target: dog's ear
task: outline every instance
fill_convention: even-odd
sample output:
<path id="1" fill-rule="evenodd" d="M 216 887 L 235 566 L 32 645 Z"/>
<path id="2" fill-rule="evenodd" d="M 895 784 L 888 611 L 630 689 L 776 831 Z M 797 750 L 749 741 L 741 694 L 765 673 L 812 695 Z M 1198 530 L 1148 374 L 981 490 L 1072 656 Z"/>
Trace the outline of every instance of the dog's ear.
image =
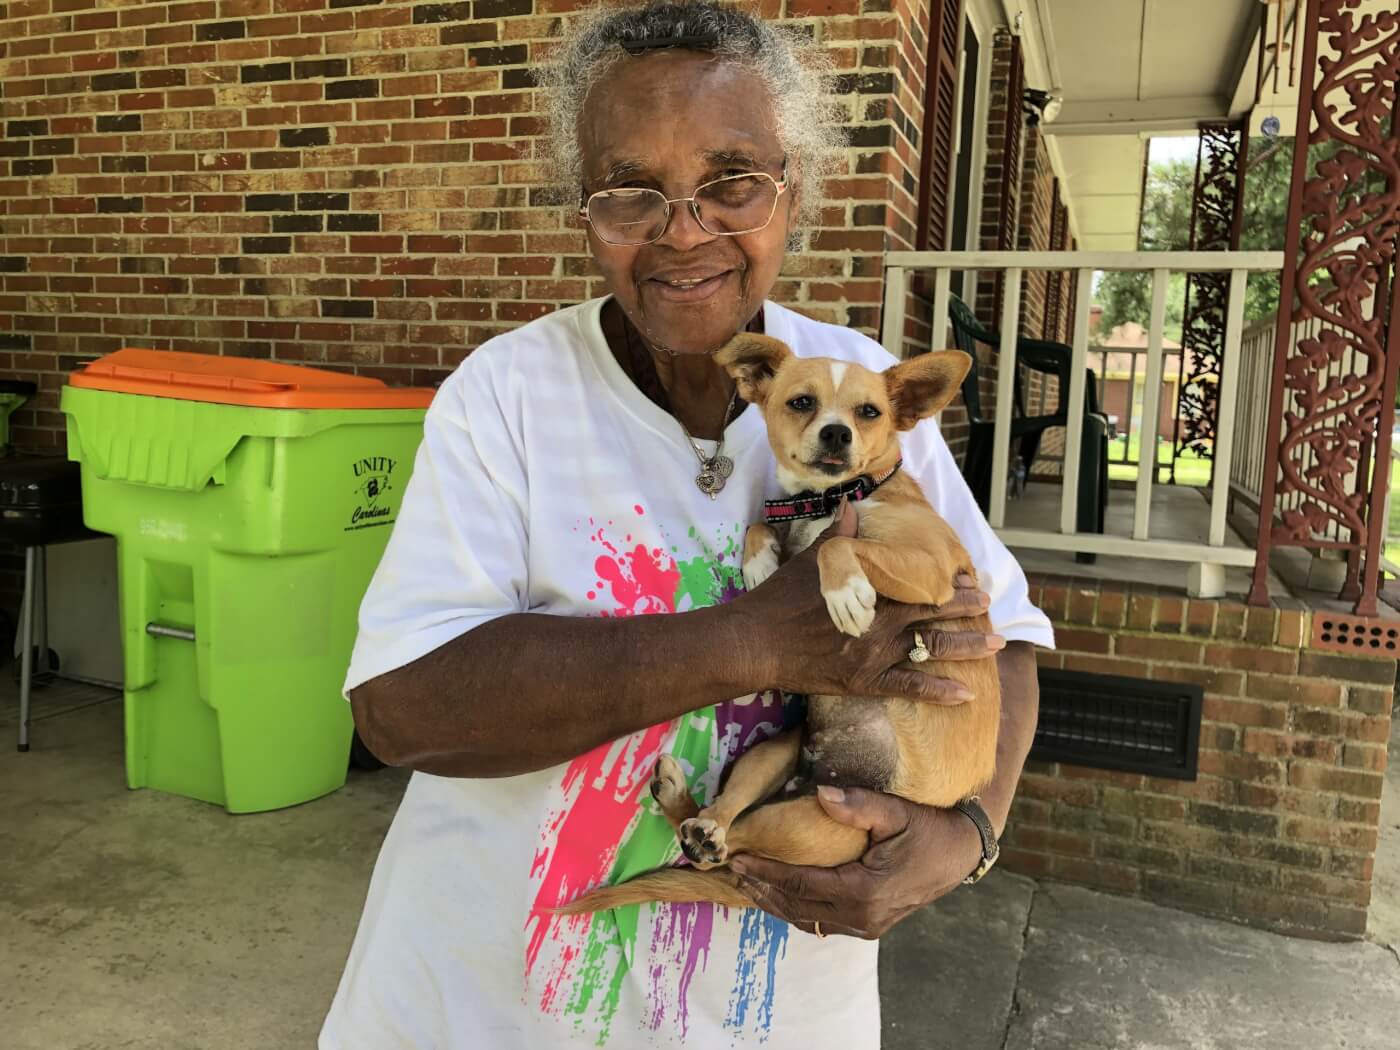
<path id="1" fill-rule="evenodd" d="M 761 405 L 766 397 L 772 379 L 785 361 L 793 356 L 788 346 L 775 338 L 753 333 L 741 333 L 715 354 L 715 360 L 735 380 L 739 394 L 745 401 Z"/>
<path id="2" fill-rule="evenodd" d="M 923 354 L 895 365 L 883 373 L 896 427 L 900 430 L 909 430 L 921 420 L 933 416 L 950 402 L 971 367 L 972 358 L 958 350 L 944 350 Z"/>

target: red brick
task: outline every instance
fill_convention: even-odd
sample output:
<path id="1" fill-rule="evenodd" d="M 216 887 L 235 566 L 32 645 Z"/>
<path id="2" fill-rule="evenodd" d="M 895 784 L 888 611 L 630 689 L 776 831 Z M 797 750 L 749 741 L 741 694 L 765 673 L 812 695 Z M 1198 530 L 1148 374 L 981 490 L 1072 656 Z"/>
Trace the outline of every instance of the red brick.
<path id="1" fill-rule="evenodd" d="M 1286 758 L 1294 757 L 1335 764 L 1339 749 L 1336 742 L 1313 737 L 1269 732 L 1252 728 L 1244 731 L 1243 752 L 1263 757 Z"/>
<path id="2" fill-rule="evenodd" d="M 1342 765 L 1348 768 L 1382 773 L 1386 770 L 1387 750 L 1384 745 L 1366 745 L 1349 743 L 1344 746 Z"/>
<path id="3" fill-rule="evenodd" d="M 1228 778 L 1265 783 L 1282 783 L 1284 776 L 1284 766 L 1280 762 L 1249 755 L 1234 755 L 1217 752 L 1202 752 L 1198 757 L 1198 769 L 1202 772 Z"/>
<path id="4" fill-rule="evenodd" d="M 1204 699 L 1203 716 L 1215 721 L 1232 723 L 1244 726 L 1257 726 L 1281 729 L 1287 725 L 1289 712 L 1286 706 L 1279 704 L 1260 703 L 1250 700 L 1234 700 L 1208 694 Z"/>
<path id="5" fill-rule="evenodd" d="M 1060 586 L 1045 586 L 1042 590 L 1040 601 L 1040 607 L 1047 617 L 1054 621 L 1064 621 L 1066 614 L 1068 595 L 1066 589 Z"/>
<path id="6" fill-rule="evenodd" d="M 1280 646 L 1299 648 L 1303 645 L 1310 629 L 1310 614 L 1300 610 L 1281 610 L 1279 617 L 1278 637 L 1277 642 Z"/>
<path id="7" fill-rule="evenodd" d="M 1270 649 L 1246 645 L 1207 645 L 1205 652 L 1205 661 L 1208 666 L 1236 668 L 1280 674 L 1292 674 L 1297 670 L 1298 654 L 1295 650 Z"/>
<path id="8" fill-rule="evenodd" d="M 1055 630 L 1056 648 L 1063 651 L 1074 651 L 1086 653 L 1107 654 L 1110 648 L 1110 636 L 1107 632 L 1060 627 Z"/>
<path id="9" fill-rule="evenodd" d="M 1244 692 L 1246 696 L 1308 707 L 1339 707 L 1342 701 L 1342 687 L 1334 682 L 1322 680 L 1255 673 L 1247 675 Z"/>
<path id="10" fill-rule="evenodd" d="M 1155 678 L 1172 681 L 1180 681 L 1200 685 L 1207 693 L 1222 696 L 1239 696 L 1245 676 L 1241 672 L 1183 665 L 1162 664 L 1154 663 L 1152 673 Z"/>
<path id="11" fill-rule="evenodd" d="M 1357 656 L 1310 651 L 1300 653 L 1298 670 L 1302 674 L 1316 677 L 1393 687 L 1396 679 L 1396 662 L 1394 658 L 1375 659 Z"/>
<path id="12" fill-rule="evenodd" d="M 1277 634 L 1278 610 L 1274 608 L 1251 607 L 1248 612 L 1244 639 L 1251 643 L 1265 646 L 1274 644 Z"/>
<path id="13" fill-rule="evenodd" d="M 1214 632 L 1216 617 L 1217 603 L 1212 601 L 1193 600 L 1189 603 L 1185 625 L 1186 633 L 1192 635 L 1211 636 Z"/>
<path id="14" fill-rule="evenodd" d="M 1117 641 L 1117 654 L 1138 657 L 1154 661 L 1164 661 L 1176 663 L 1197 664 L 1201 663 L 1202 645 L 1198 642 L 1154 634 L 1149 636 L 1129 635 L 1119 637 Z"/>
<path id="15" fill-rule="evenodd" d="M 1373 715 L 1385 714 L 1391 711 L 1394 698 L 1392 688 L 1366 688 L 1358 686 L 1349 686 L 1347 696 L 1347 707 L 1351 710 Z"/>
<path id="16" fill-rule="evenodd" d="M 1375 828 L 1356 825 L 1345 825 L 1332 821 L 1291 817 L 1284 820 L 1282 831 L 1285 838 L 1294 841 L 1374 853 L 1378 836 Z"/>
<path id="17" fill-rule="evenodd" d="M 1377 772 L 1342 769 L 1321 765 L 1294 763 L 1289 770 L 1288 781 L 1291 786 L 1324 791 L 1331 791 L 1364 798 L 1380 799 L 1385 779 Z"/>
<path id="18" fill-rule="evenodd" d="M 1094 621 L 1096 625 L 1106 627 L 1121 627 L 1124 623 L 1127 610 L 1127 595 L 1121 592 L 1105 590 L 1099 595 L 1097 610 Z"/>
<path id="19" fill-rule="evenodd" d="M 1066 614 L 1067 621 L 1076 624 L 1091 625 L 1094 621 L 1098 592 L 1096 588 L 1077 587 L 1069 590 Z"/>
<path id="20" fill-rule="evenodd" d="M 1136 630 L 1150 630 L 1153 625 L 1155 605 L 1155 599 L 1148 595 L 1134 594 L 1130 597 L 1126 623 L 1129 628 Z"/>
<path id="21" fill-rule="evenodd" d="M 1180 633 L 1185 619 L 1186 602 L 1182 599 L 1167 597 L 1157 598 L 1154 622 L 1154 629 L 1160 633 Z"/>

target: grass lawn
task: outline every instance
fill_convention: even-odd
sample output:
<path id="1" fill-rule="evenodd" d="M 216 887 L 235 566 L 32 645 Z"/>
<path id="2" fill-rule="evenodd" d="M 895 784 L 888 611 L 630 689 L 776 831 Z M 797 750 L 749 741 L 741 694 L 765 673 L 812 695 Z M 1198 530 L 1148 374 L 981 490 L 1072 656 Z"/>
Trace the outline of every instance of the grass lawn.
<path id="1" fill-rule="evenodd" d="M 1400 506 L 1397 506 L 1397 492 L 1400 492 L 1400 459 L 1396 458 L 1400 453 L 1393 449 L 1390 467 L 1389 513 L 1389 527 L 1385 545 L 1384 555 L 1386 559 L 1394 563 L 1400 564 Z"/>
<path id="2" fill-rule="evenodd" d="M 1176 479 L 1178 484 L 1202 487 L 1209 485 L 1211 472 L 1211 462 L 1187 451 L 1177 460 Z M 1110 480 L 1136 480 L 1138 474 L 1137 465 L 1114 462 L 1123 457 L 1125 439 L 1121 436 L 1109 442 Z M 1170 467 L 1172 447 L 1169 441 L 1158 439 L 1158 464 Z M 1128 458 L 1138 460 L 1140 435 L 1134 434 L 1127 441 Z M 1159 474 L 1159 480 L 1166 476 L 1164 472 Z"/>
<path id="3" fill-rule="evenodd" d="M 1400 564 L 1400 449 L 1392 452 L 1391 471 L 1389 528 L 1385 545 L 1385 558 L 1393 563 Z M 1202 487 L 1210 485 L 1211 461 L 1200 458 L 1189 452 L 1178 458 L 1176 474 L 1178 484 Z M 1138 474 L 1136 465 L 1113 462 L 1123 457 L 1125 439 L 1121 436 L 1109 442 L 1110 480 L 1136 480 Z M 1158 440 L 1158 461 L 1161 466 L 1169 466 L 1171 458 L 1171 443 L 1164 440 Z M 1137 460 L 1139 452 L 1139 435 L 1134 434 L 1128 444 L 1129 458 Z M 1159 479 L 1166 476 L 1159 473 Z"/>

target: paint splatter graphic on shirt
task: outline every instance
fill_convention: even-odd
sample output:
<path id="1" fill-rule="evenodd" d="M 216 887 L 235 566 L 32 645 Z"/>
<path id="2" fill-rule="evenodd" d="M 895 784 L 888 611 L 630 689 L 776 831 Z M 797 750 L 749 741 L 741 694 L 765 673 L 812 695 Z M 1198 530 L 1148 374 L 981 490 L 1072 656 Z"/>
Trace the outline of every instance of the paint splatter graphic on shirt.
<path id="1" fill-rule="evenodd" d="M 608 1044 L 622 1001 L 639 1002 L 643 1026 L 684 1038 L 689 1019 L 688 992 L 698 972 L 715 979 L 717 966 L 734 969 L 725 1026 L 765 1038 L 771 1027 L 777 963 L 786 950 L 788 924 L 753 909 L 738 911 L 707 904 L 633 906 L 588 916 L 555 916 L 548 909 L 573 900 L 593 886 L 613 884 L 675 861 L 681 855 L 672 828 L 651 801 L 646 785 L 662 752 L 677 757 L 702 805 L 715 795 L 722 770 L 749 747 L 783 729 L 784 709 L 780 694 L 765 693 L 719 704 L 598 748 L 569 764 L 560 784 L 560 801 L 542 826 L 530 876 L 536 889 L 534 908 L 527 919 L 526 994 L 544 1011 L 570 1020 L 581 1031 L 595 1033 L 598 1046 Z M 742 524 L 706 538 L 692 529 L 685 539 L 670 547 L 651 546 L 614 522 L 589 521 L 590 539 L 599 549 L 594 565 L 596 586 L 586 595 L 604 617 L 688 611 L 728 601 L 741 592 Z M 726 959 L 710 952 L 723 929 Z M 655 540 L 656 532 L 638 520 L 637 530 Z M 629 1033 L 619 1032 L 619 1045 L 630 1045 Z"/>

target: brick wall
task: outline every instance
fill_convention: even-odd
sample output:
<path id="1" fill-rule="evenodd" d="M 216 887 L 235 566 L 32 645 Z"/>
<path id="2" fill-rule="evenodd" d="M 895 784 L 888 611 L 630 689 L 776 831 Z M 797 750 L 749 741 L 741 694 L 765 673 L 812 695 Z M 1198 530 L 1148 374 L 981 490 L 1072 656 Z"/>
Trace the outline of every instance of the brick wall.
<path id="1" fill-rule="evenodd" d="M 1020 191 L 1019 221 L 1016 246 L 1020 251 L 1047 251 L 1051 249 L 1052 204 L 1055 179 L 1045 138 L 1038 127 L 1028 128 L 1024 131 Z M 1040 338 L 1046 327 L 1049 271 L 1031 270 L 1024 274 L 1024 287 L 1021 306 L 1021 334 Z"/>
<path id="2" fill-rule="evenodd" d="M 1236 603 L 1197 601 L 1105 584 L 1049 578 L 1033 580 L 1032 595 L 1055 622 L 1059 652 L 1040 654 L 1044 666 L 1202 685 L 1205 695 L 1197 780 L 1183 781 L 1060 765 L 1031 764 L 1022 781 L 1003 852 L 1009 867 L 1294 933 L 1352 939 L 1365 933 L 1397 660 L 1327 652 L 1311 647 L 1312 613 L 1297 604 L 1251 609 Z"/>
<path id="3" fill-rule="evenodd" d="M 132 345 L 269 358 L 354 370 L 396 383 L 433 384 L 487 337 L 600 291 L 581 231 L 563 211 L 543 205 L 535 146 L 542 129 L 531 75 L 581 0 L 469 0 L 433 3 L 380 0 L 203 0 L 116 6 L 96 0 L 11 0 L 0 5 L 0 310 L 0 374 L 37 379 L 41 395 L 14 419 L 14 439 L 25 446 L 56 446 L 63 438 L 56 397 L 64 375 L 85 357 Z M 882 251 L 912 246 L 928 7 L 917 0 L 759 0 L 758 10 L 806 25 L 833 54 L 841 75 L 834 111 L 851 132 L 845 171 L 825 182 L 822 222 L 788 264 L 774 297 L 816 317 L 877 332 Z"/>

